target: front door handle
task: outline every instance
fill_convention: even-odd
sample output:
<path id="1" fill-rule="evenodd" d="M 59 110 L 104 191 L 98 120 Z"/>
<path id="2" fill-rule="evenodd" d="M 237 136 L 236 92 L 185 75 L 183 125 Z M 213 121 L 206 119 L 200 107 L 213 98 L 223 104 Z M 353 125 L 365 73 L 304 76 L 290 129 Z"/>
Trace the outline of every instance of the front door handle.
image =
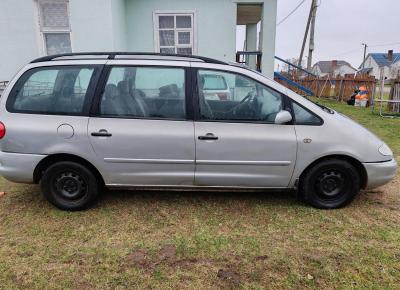
<path id="1" fill-rule="evenodd" d="M 102 129 L 97 132 L 93 132 L 92 131 L 91 136 L 98 137 L 110 137 L 113 135 L 110 133 L 108 133 L 108 131 L 104 129 Z"/>
<path id="2" fill-rule="evenodd" d="M 215 136 L 215 135 L 211 133 L 208 133 L 204 136 L 198 136 L 198 139 L 201 140 L 218 140 L 218 136 Z"/>

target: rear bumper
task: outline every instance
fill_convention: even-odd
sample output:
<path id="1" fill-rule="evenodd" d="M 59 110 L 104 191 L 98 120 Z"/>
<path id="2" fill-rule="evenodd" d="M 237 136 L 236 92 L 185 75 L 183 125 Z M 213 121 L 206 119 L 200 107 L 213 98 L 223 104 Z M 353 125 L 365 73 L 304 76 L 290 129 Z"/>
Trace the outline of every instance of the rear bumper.
<path id="1" fill-rule="evenodd" d="M 16 153 L 12 153 L 0 152 L 0 175 L 9 180 L 14 182 L 27 183 L 33 183 L 33 173 L 38 163 L 46 156 L 44 155 L 26 154 Z"/>
<path id="2" fill-rule="evenodd" d="M 396 176 L 397 164 L 396 159 L 391 160 L 386 162 L 368 163 L 363 163 L 366 170 L 368 179 L 366 188 L 369 189 L 375 188 L 385 184 L 389 182 Z"/>

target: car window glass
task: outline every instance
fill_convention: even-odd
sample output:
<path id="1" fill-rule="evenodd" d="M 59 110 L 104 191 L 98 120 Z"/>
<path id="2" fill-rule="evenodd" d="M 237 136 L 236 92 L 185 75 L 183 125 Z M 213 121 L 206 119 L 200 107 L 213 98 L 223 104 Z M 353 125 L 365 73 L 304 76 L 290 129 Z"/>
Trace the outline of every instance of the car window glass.
<path id="1" fill-rule="evenodd" d="M 301 124 L 318 125 L 321 123 L 320 119 L 312 113 L 296 103 L 293 102 L 292 104 L 295 117 L 296 121 L 296 124 Z"/>
<path id="2" fill-rule="evenodd" d="M 279 93 L 251 79 L 239 74 L 210 70 L 198 70 L 198 88 L 199 96 L 200 118 L 204 120 L 251 121 L 273 123 L 278 112 L 282 110 L 283 106 L 283 96 Z"/>
<path id="3" fill-rule="evenodd" d="M 15 98 L 11 98 L 11 104 L 7 106 L 13 111 L 23 112 L 50 113 L 77 114 L 82 113 L 85 99 L 94 70 L 94 68 L 68 67 L 57 67 L 53 68 L 39 68 L 28 71 L 20 80 L 23 80 L 22 83 L 17 84 L 15 92 L 16 92 Z"/>
<path id="4" fill-rule="evenodd" d="M 154 118 L 185 119 L 185 73 L 183 68 L 132 67 L 113 67 L 110 72 L 101 101 L 100 108 L 100 114 L 104 116 Z"/>

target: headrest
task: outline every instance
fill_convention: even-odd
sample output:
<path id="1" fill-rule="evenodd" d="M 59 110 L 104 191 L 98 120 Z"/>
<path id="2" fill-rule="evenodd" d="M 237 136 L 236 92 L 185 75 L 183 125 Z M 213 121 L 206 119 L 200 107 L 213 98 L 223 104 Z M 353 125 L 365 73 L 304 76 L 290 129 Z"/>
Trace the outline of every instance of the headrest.
<path id="1" fill-rule="evenodd" d="M 129 93 L 129 85 L 128 81 L 120 81 L 118 84 L 118 88 L 119 94 L 124 95 L 130 94 Z"/>
<path id="2" fill-rule="evenodd" d="M 118 95 L 118 90 L 116 85 L 114 84 L 107 84 L 105 88 L 105 89 L 104 93 L 106 98 L 113 98 Z"/>
<path id="3" fill-rule="evenodd" d="M 175 95 L 179 94 L 179 89 L 177 85 L 175 84 L 169 84 L 171 85 L 166 85 L 159 88 L 160 95 L 164 95 L 177 94 Z"/>

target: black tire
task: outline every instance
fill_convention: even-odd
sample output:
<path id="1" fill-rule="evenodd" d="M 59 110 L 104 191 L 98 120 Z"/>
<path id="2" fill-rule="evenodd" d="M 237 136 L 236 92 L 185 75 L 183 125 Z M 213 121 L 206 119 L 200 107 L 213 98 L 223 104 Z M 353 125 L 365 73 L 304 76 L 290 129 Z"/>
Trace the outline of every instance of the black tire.
<path id="1" fill-rule="evenodd" d="M 327 159 L 316 164 L 306 172 L 300 181 L 300 193 L 304 200 L 309 204 L 314 207 L 322 209 L 333 209 L 343 207 L 351 202 L 360 190 L 360 176 L 355 167 L 350 163 L 344 160 L 336 159 Z"/>
<path id="2" fill-rule="evenodd" d="M 48 201 L 57 207 L 62 210 L 73 211 L 83 210 L 86 209 L 93 204 L 97 197 L 100 189 L 99 182 L 93 172 L 83 165 L 75 162 L 66 161 L 62 161 L 49 166 L 45 171 L 41 179 L 40 184 L 43 194 Z"/>

